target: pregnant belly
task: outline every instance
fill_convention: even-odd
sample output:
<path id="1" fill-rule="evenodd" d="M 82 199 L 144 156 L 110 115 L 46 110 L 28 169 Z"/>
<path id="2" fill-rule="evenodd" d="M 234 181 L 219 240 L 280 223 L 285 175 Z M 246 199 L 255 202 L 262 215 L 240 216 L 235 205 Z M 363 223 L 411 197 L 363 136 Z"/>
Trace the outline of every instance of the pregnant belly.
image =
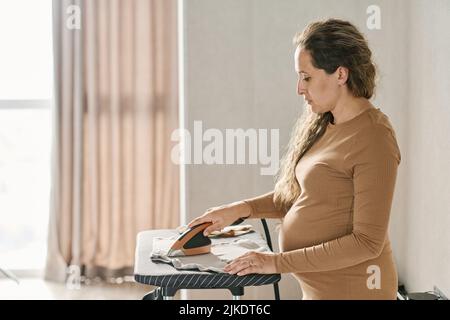
<path id="1" fill-rule="evenodd" d="M 339 214 L 331 214 L 314 212 L 303 209 L 301 210 L 289 211 L 284 218 L 281 227 L 279 237 L 280 251 L 289 251 L 312 246 L 344 236 L 352 232 L 351 217 L 349 212 L 343 212 Z"/>

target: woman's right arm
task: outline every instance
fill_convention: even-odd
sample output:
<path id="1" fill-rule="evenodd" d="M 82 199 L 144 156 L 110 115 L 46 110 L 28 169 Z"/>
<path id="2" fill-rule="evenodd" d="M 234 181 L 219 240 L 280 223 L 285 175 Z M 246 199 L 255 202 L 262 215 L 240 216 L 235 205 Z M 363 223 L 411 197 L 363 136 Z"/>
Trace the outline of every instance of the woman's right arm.
<path id="1" fill-rule="evenodd" d="M 212 223 L 204 230 L 204 234 L 207 235 L 214 231 L 220 231 L 225 227 L 234 223 L 240 218 L 244 219 L 261 218 L 282 218 L 286 213 L 285 211 L 277 209 L 273 201 L 273 196 L 274 192 L 273 191 L 266 194 L 252 198 L 243 200 L 213 208 L 208 209 L 203 215 L 192 220 L 188 225 L 189 228 L 202 223 Z"/>
<path id="2" fill-rule="evenodd" d="M 250 214 L 246 219 L 250 219 L 254 218 L 258 219 L 265 218 L 280 218 L 284 217 L 287 211 L 280 209 L 276 207 L 274 201 L 273 202 L 274 190 L 265 194 L 256 197 L 243 200 L 246 203 L 251 207 Z"/>

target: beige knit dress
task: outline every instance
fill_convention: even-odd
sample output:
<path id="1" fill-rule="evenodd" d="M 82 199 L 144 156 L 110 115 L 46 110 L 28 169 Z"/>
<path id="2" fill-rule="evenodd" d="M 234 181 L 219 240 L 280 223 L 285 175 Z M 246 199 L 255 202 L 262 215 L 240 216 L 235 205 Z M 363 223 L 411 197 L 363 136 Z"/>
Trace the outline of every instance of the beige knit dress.
<path id="1" fill-rule="evenodd" d="M 278 273 L 292 273 L 299 282 L 303 292 L 303 299 L 395 299 L 397 290 L 397 274 L 388 233 L 388 226 L 398 167 L 401 157 L 394 131 L 387 116 L 377 108 L 370 108 L 348 121 L 335 125 L 329 124 L 324 134 L 301 159 L 296 168 L 296 176 L 302 193 L 288 211 L 277 210 L 273 202 L 273 191 L 258 197 L 244 200 L 253 208 L 250 218 L 283 218 L 280 233 L 280 254 L 277 258 L 276 264 Z"/>

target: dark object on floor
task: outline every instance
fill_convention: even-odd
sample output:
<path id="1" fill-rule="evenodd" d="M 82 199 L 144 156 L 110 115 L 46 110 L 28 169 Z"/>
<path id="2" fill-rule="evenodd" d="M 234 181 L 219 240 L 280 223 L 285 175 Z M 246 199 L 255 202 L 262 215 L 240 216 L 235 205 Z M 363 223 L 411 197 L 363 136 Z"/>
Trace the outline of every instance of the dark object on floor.
<path id="1" fill-rule="evenodd" d="M 429 292 L 415 292 L 411 293 L 408 293 L 408 300 L 439 300 L 439 296 L 436 295 L 436 294 Z"/>

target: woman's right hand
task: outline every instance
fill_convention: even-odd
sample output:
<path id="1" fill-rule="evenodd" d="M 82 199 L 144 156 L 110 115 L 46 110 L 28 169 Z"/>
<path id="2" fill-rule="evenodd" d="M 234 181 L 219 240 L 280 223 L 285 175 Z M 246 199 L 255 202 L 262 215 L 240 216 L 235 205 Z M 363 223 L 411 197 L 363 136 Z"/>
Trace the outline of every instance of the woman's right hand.
<path id="1" fill-rule="evenodd" d="M 243 201 L 233 203 L 211 208 L 207 210 L 204 214 L 196 218 L 189 223 L 188 226 L 190 228 L 196 225 L 203 223 L 211 222 L 212 224 L 204 230 L 205 237 L 214 231 L 219 231 L 228 226 L 232 224 L 240 218 L 247 218 L 251 213 L 251 206 Z"/>

